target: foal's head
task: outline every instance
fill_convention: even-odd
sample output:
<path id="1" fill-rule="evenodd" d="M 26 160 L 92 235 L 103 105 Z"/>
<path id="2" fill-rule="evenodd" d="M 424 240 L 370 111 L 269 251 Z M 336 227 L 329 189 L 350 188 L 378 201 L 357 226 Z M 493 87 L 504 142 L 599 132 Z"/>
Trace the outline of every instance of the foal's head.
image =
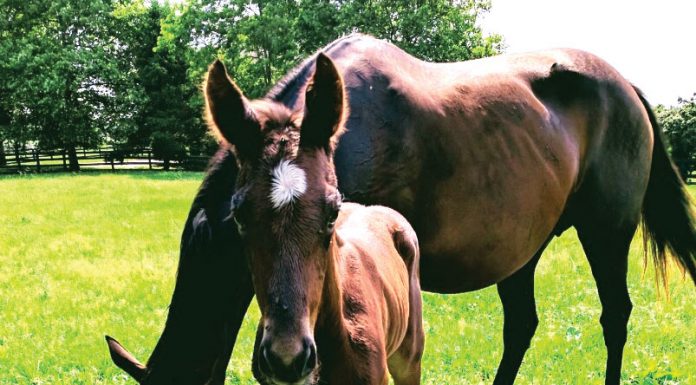
<path id="1" fill-rule="evenodd" d="M 281 104 L 267 100 L 248 101 L 227 75 L 223 65 L 217 61 L 209 70 L 206 87 L 206 101 L 211 125 L 218 134 L 232 145 L 240 164 L 237 192 L 233 199 L 233 215 L 243 239 L 245 253 L 251 270 L 255 292 L 262 315 L 263 333 L 258 349 L 258 368 L 269 383 L 311 383 L 318 363 L 313 333 L 321 300 L 334 226 L 341 201 L 333 165 L 333 151 L 342 127 L 344 113 L 344 95 L 342 79 L 331 60 L 320 53 L 316 60 L 316 70 L 306 90 L 304 111 L 291 111 Z"/>

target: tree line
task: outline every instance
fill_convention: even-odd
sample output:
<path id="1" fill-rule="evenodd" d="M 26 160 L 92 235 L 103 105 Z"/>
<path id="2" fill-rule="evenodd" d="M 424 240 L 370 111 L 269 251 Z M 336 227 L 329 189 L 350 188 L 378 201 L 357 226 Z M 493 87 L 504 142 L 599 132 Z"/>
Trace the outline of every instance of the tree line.
<path id="1" fill-rule="evenodd" d="M 685 180 L 696 171 L 696 92 L 689 99 L 679 98 L 676 106 L 669 107 L 657 106 L 656 111 L 658 119 L 670 144 L 670 150 L 672 158 L 682 177 Z"/>
<path id="2" fill-rule="evenodd" d="M 502 38 L 497 35 L 485 35 L 476 23 L 490 8 L 489 0 L 190 0 L 172 3 L 160 0 L 0 0 L 0 166 L 5 162 L 5 148 L 22 149 L 29 145 L 44 150 L 66 150 L 71 170 L 79 170 L 76 148 L 112 145 L 126 155 L 130 149 L 151 147 L 158 159 L 176 159 L 191 155 L 208 155 L 217 148 L 202 119 L 203 101 L 199 87 L 208 64 L 218 57 L 223 59 L 235 80 L 250 97 L 260 97 L 281 77 L 306 57 L 338 37 L 353 32 L 363 32 L 391 41 L 413 55 L 429 61 L 458 61 L 494 55 L 502 51 Z M 675 107 L 657 107 L 658 117 L 664 127 L 673 158 L 685 178 L 696 170 L 696 96 L 680 100 Z"/>
<path id="3" fill-rule="evenodd" d="M 432 61 L 458 61 L 493 55 L 501 51 L 502 37 L 483 34 L 476 21 L 491 7 L 488 0 L 193 0 L 172 3 L 153 0 L 0 0 L 0 165 L 4 159 L 4 148 L 23 148 L 28 145 L 48 150 L 63 149 L 67 152 L 71 170 L 79 170 L 76 149 L 108 144 L 124 150 L 151 145 L 157 157 L 174 159 L 186 155 L 210 154 L 216 147 L 202 120 L 203 101 L 199 87 L 208 64 L 216 57 L 223 58 L 231 75 L 249 97 L 260 97 L 281 77 L 303 59 L 336 38 L 352 32 L 362 32 L 390 40 L 415 56 Z"/>

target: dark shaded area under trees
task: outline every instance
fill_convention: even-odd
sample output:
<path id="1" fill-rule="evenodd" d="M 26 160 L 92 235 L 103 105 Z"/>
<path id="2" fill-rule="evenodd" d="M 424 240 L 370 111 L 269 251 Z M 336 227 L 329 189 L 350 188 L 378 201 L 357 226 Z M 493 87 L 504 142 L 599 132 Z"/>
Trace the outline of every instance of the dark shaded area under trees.
<path id="1" fill-rule="evenodd" d="M 477 24 L 478 18 L 490 8 L 489 2 L 480 0 L 385 1 L 355 0 L 330 1 L 324 0 L 192 0 L 178 4 L 154 1 L 66 0 L 0 0 L 0 125 L 0 142 L 3 148 L 20 149 L 30 146 L 46 150 L 65 150 L 70 160 L 70 170 L 79 170 L 75 155 L 77 148 L 113 145 L 126 154 L 132 148 L 151 146 L 155 154 L 166 161 L 184 156 L 208 154 L 217 146 L 208 135 L 201 114 L 203 105 L 199 85 L 208 64 L 219 56 L 227 63 L 231 74 L 250 97 L 259 97 L 275 82 L 304 58 L 337 37 L 353 32 L 362 32 L 388 39 L 418 57 L 436 61 L 463 60 L 497 54 L 502 49 L 500 36 L 484 36 Z M 6 157 L 1 151 L 0 162 Z"/>
<path id="2" fill-rule="evenodd" d="M 662 124 L 665 135 L 669 140 L 672 159 L 679 170 L 684 181 L 696 171 L 696 92 L 688 99 L 679 98 L 677 105 L 672 107 L 657 106 L 656 111 L 658 118 Z"/>
<path id="3" fill-rule="evenodd" d="M 191 0 L 176 4 L 141 0 L 0 0 L 0 106 L 0 166 L 5 163 L 6 153 L 32 147 L 45 151 L 61 150 L 67 153 L 71 170 L 78 171 L 77 149 L 111 145 L 124 157 L 140 148 L 151 147 L 154 155 L 169 165 L 170 160 L 211 154 L 217 146 L 209 135 L 202 117 L 203 103 L 199 87 L 208 64 L 218 57 L 224 60 L 232 76 L 249 97 L 260 97 L 279 79 L 302 60 L 329 42 L 345 34 L 361 32 L 389 40 L 415 56 L 431 61 L 460 61 L 493 55 L 502 52 L 501 36 L 485 36 L 476 23 L 490 7 L 488 0 L 381 0 Z M 658 107 L 676 163 L 685 176 L 694 170 L 696 149 L 696 102 L 691 98 L 670 109 Z"/>

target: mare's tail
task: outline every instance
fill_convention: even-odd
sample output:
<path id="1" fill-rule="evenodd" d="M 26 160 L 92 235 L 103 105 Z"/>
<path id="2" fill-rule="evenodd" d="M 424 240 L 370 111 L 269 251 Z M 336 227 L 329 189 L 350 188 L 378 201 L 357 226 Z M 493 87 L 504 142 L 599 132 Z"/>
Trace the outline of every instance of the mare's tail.
<path id="1" fill-rule="evenodd" d="M 651 254 L 656 271 L 658 281 L 667 286 L 667 249 L 671 252 L 673 259 L 681 268 L 687 271 L 694 283 L 696 283 L 696 229 L 690 199 L 684 183 L 667 153 L 661 129 L 653 111 L 640 90 L 634 87 L 648 114 L 654 133 L 654 143 L 650 177 L 642 209 L 643 219 L 642 223 L 646 261 Z"/>

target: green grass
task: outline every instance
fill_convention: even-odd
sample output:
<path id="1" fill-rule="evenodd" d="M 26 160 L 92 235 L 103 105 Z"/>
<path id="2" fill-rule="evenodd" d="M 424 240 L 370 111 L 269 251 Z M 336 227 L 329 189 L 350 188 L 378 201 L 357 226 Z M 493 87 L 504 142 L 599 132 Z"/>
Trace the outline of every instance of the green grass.
<path id="1" fill-rule="evenodd" d="M 0 384 L 134 384 L 111 363 L 102 336 L 107 333 L 119 338 L 140 360 L 146 360 L 160 335 L 174 282 L 180 232 L 189 206 L 202 176 L 198 173 L 142 173 L 9 177 L 0 181 Z M 601 310 L 589 268 L 574 233 L 569 231 L 550 245 L 537 270 L 537 297 L 540 325 L 521 369 L 517 384 L 603 384 L 605 350 L 598 318 Z M 630 258 L 629 287 L 635 307 L 629 326 L 629 338 L 624 359 L 623 384 L 696 384 L 696 293 L 693 284 L 674 274 L 670 284 L 671 301 L 658 297 L 650 269 L 642 278 L 641 241 L 635 238 Z M 491 384 L 502 350 L 502 311 L 494 287 L 472 293 L 451 296 L 425 294 L 424 319 L 427 335 L 423 376 L 424 384 Z M 228 375 L 230 384 L 253 384 L 249 362 L 258 311 L 253 304 L 242 329 Z"/>

